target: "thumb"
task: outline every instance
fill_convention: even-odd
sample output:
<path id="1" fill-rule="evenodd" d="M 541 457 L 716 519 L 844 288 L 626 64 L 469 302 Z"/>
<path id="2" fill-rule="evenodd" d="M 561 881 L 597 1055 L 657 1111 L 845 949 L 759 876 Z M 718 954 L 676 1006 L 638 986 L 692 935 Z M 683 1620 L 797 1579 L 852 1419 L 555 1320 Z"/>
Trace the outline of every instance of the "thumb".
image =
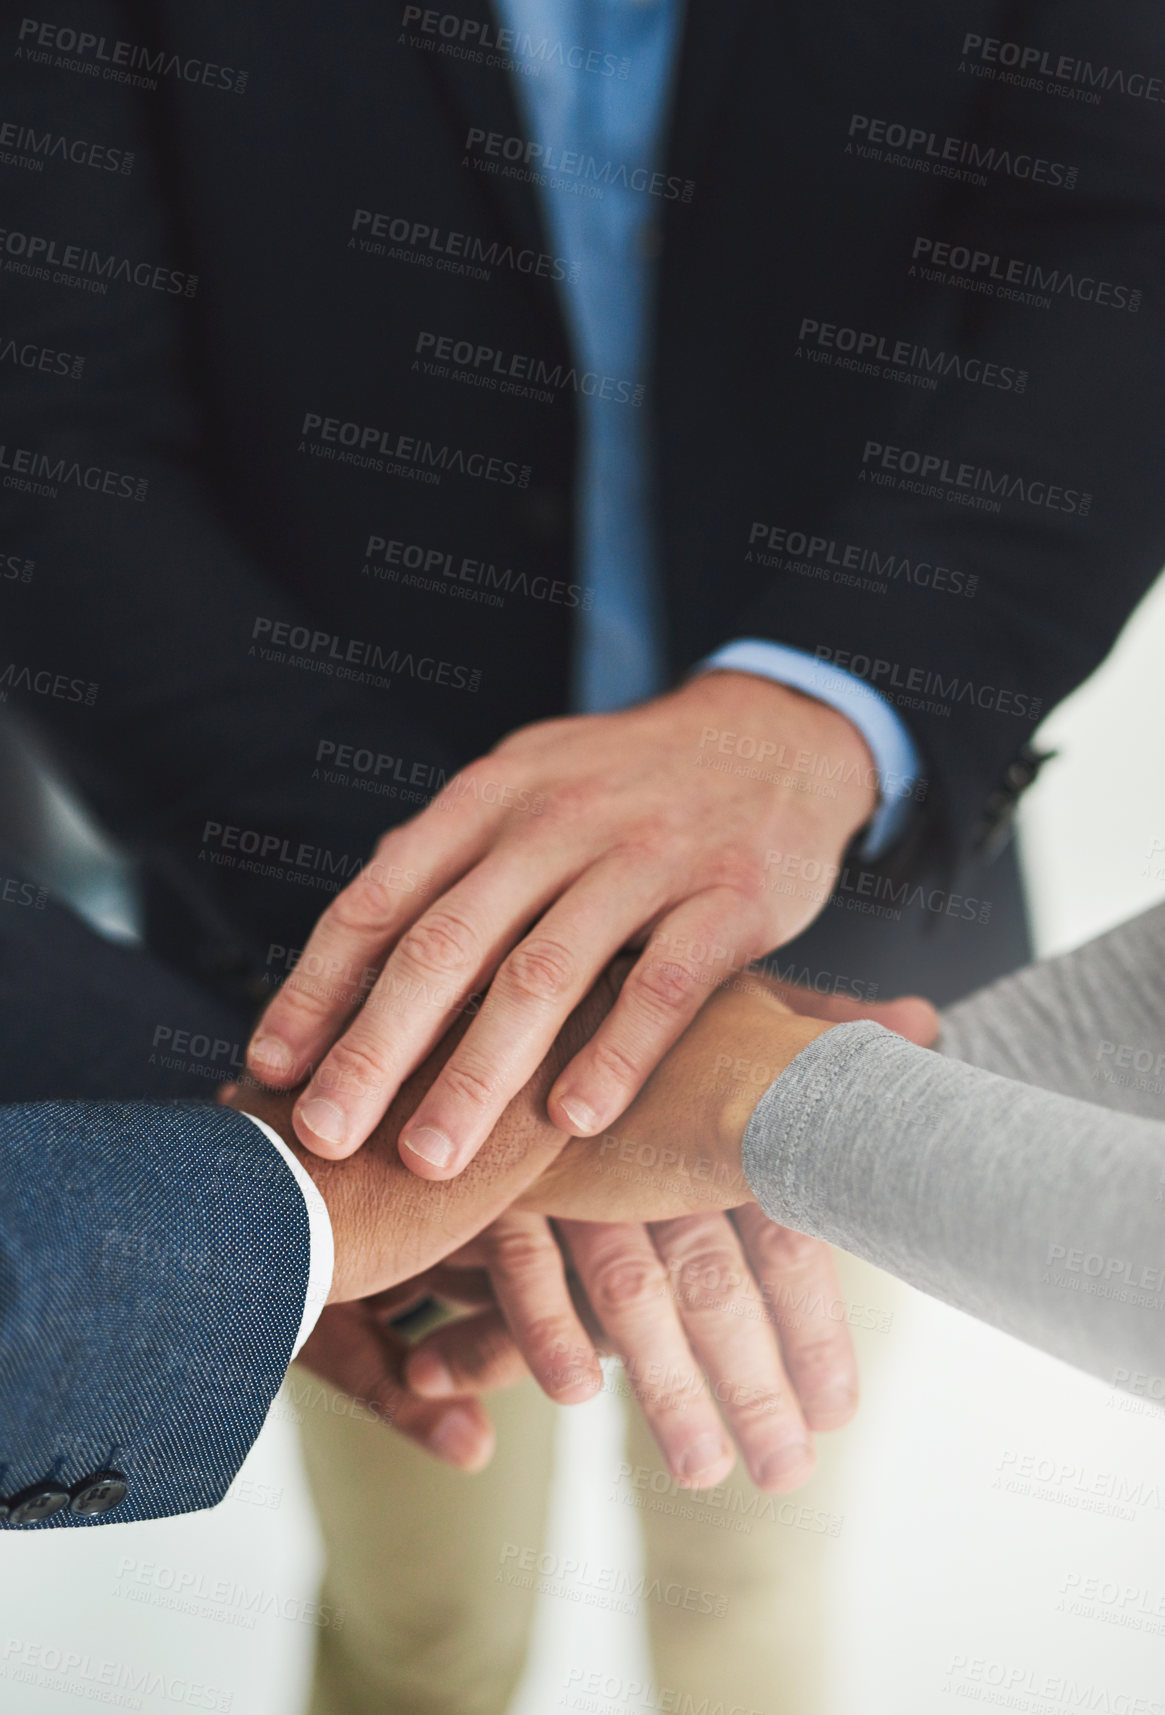
<path id="1" fill-rule="evenodd" d="M 940 1034 L 940 1024 L 937 1012 L 932 1003 L 921 996 L 904 996 L 882 1001 L 860 1001 L 837 995 L 821 995 L 812 990 L 792 985 L 781 985 L 781 998 L 797 1013 L 832 1023 L 871 1020 L 921 1046 L 930 1047 Z"/>

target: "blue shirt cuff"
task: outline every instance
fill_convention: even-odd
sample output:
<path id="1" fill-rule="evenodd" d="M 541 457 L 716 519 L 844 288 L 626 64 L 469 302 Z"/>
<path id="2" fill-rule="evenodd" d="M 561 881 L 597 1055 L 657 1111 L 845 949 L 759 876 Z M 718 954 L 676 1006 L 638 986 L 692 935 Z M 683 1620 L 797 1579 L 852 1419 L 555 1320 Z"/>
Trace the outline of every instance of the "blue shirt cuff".
<path id="1" fill-rule="evenodd" d="M 875 763 L 879 801 L 868 827 L 860 852 L 863 858 L 877 858 L 897 840 L 907 825 L 913 793 L 922 775 L 922 760 L 916 744 L 897 710 L 882 694 L 854 674 L 796 648 L 762 639 L 739 639 L 722 647 L 700 663 L 696 672 L 716 669 L 748 672 L 781 683 L 813 697 L 846 716 L 863 736 Z"/>

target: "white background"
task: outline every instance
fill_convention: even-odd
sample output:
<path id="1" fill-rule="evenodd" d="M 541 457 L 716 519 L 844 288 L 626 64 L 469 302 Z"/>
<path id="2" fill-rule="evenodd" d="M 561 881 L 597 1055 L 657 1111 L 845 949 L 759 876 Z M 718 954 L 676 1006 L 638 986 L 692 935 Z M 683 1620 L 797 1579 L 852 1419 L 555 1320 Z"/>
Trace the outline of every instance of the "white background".
<path id="1" fill-rule="evenodd" d="M 1104 1387 L 903 1287 L 878 1284 L 895 1309 L 894 1335 L 870 1368 L 861 1418 L 848 1434 L 846 1527 L 832 1557 L 831 1715 L 931 1715 L 983 1697 L 986 1687 L 1011 1680 L 1016 1698 L 1044 1677 L 1068 1681 L 1053 1707 L 1138 1711 L 1165 1688 L 1165 1623 L 1114 1624 L 1165 1598 L 1165 1500 L 1152 1492 L 1165 1482 L 1165 1414 L 1131 1409 Z M 229 1697 L 233 1715 L 298 1715 L 313 1632 L 308 1624 L 269 1615 L 249 1629 L 129 1600 L 124 1571 L 147 1559 L 184 1574 L 264 1589 L 288 1611 L 311 1598 L 319 1548 L 298 1466 L 293 1428 L 277 1406 L 230 1497 L 214 1514 L 148 1525 L 0 1537 L 0 1708 L 18 1715 L 59 1715 L 77 1708 L 79 1667 L 71 1691 L 13 1681 L 14 1640 L 122 1663 L 134 1674 L 157 1668 L 179 1682 L 139 1700 L 147 1715 L 182 1706 L 183 1684 L 210 1685 Z M 1040 951 L 1058 951 L 1085 939 L 1165 894 L 1165 587 L 1161 584 L 1133 622 L 1111 662 L 1047 722 L 1040 738 L 1062 749 L 1024 803 L 1024 856 Z M 564 1552 L 633 1567 L 637 1551 L 628 1509 L 598 1505 L 605 1473 L 620 1457 L 617 1401 L 608 1395 L 563 1417 L 553 1536 Z M 544 1598 L 519 1715 L 545 1715 L 563 1698 L 564 1663 L 582 1663 L 623 1676 L 649 1677 L 637 1623 Z M 1069 1578 L 1112 1580 L 1126 1592 L 1104 1619 L 1074 1617 L 1056 1606 Z M 1051 1484 L 1052 1496 L 1009 1493 L 996 1479 L 1028 1455 L 1080 1473 Z M 1131 1519 L 1083 1510 L 1079 1497 L 1111 1473 L 1135 1489 Z M 957 1657 L 970 1663 L 960 1699 L 951 1670 Z"/>

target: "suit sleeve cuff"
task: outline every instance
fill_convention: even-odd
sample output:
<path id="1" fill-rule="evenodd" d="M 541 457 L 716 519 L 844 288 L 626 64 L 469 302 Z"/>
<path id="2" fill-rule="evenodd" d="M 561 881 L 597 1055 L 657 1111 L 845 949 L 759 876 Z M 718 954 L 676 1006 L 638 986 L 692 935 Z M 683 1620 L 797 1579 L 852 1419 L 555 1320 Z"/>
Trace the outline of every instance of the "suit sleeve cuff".
<path id="1" fill-rule="evenodd" d="M 863 858 L 877 858 L 903 834 L 909 818 L 911 800 L 922 773 L 922 759 L 913 739 L 897 710 L 883 695 L 854 674 L 800 650 L 765 639 L 741 639 L 725 645 L 701 662 L 695 671 L 734 670 L 769 678 L 813 697 L 847 717 L 865 740 L 875 763 L 879 802 L 869 822 L 860 852 Z"/>
<path id="2" fill-rule="evenodd" d="M 304 1197 L 309 1223 L 310 1263 L 302 1317 L 292 1354 L 293 1360 L 312 1332 L 330 1293 L 334 1269 L 334 1236 L 327 1205 L 310 1175 L 277 1132 L 263 1121 L 250 1114 L 245 1114 L 263 1133 L 286 1162 Z"/>

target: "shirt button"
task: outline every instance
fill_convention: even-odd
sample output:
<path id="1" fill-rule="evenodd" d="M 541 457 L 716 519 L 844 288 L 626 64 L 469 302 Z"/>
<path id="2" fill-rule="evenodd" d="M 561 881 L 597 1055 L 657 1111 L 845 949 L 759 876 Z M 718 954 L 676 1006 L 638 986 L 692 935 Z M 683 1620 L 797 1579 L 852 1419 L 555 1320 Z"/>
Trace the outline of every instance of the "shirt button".
<path id="1" fill-rule="evenodd" d="M 111 1511 L 121 1503 L 127 1492 L 127 1482 L 119 1472 L 109 1470 L 97 1473 L 84 1479 L 74 1487 L 71 1500 L 71 1511 L 85 1515 L 97 1515 Z"/>
<path id="2" fill-rule="evenodd" d="M 33 1524 L 51 1516 L 69 1505 L 70 1497 L 68 1491 L 50 1483 L 42 1483 L 29 1488 L 12 1498 L 9 1504 L 11 1522 L 17 1525 Z"/>

